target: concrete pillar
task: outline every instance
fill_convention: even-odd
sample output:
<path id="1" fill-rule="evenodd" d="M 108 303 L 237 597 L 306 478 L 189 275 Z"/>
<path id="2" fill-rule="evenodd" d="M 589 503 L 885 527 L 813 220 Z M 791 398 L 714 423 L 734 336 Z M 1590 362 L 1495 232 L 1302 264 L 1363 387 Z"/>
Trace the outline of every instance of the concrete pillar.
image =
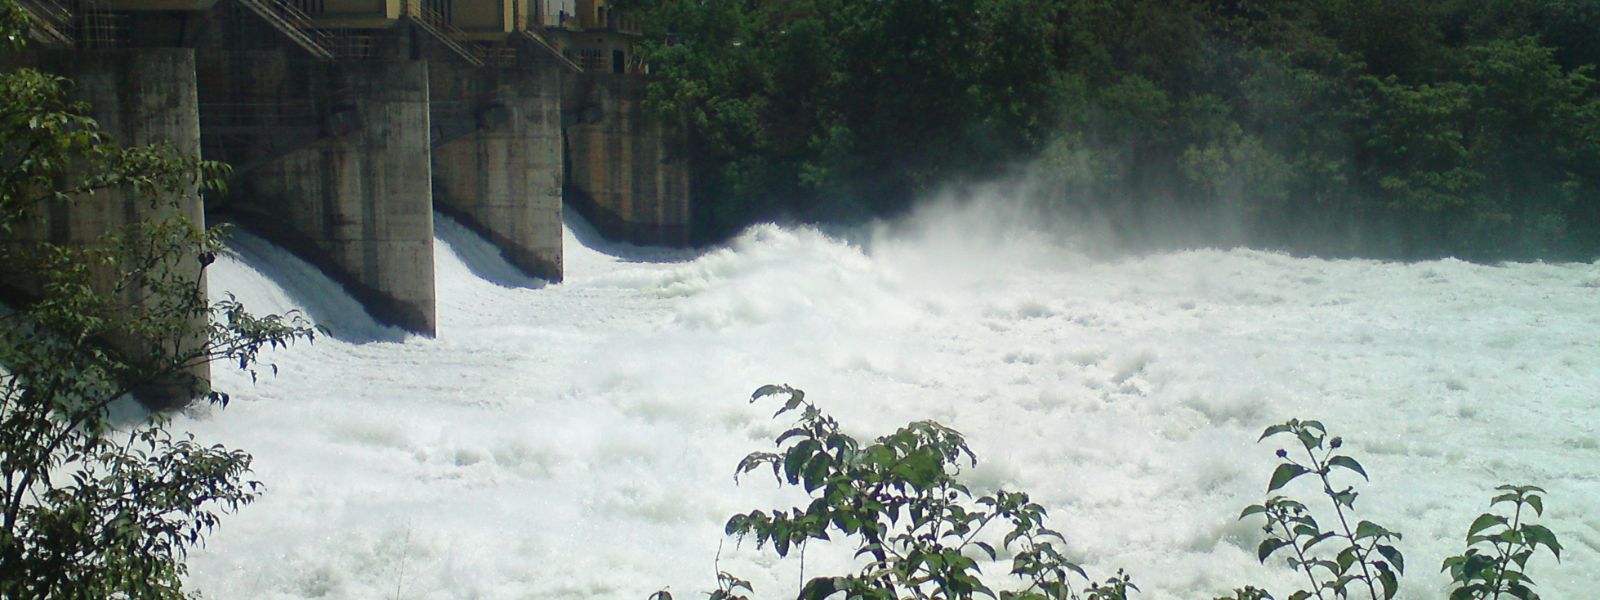
<path id="1" fill-rule="evenodd" d="M 398 59 L 325 64 L 325 94 L 330 95 L 325 137 L 263 162 L 240 177 L 232 210 L 243 223 L 313 260 L 349 288 L 377 317 L 418 333 L 432 336 L 436 330 L 429 133 L 428 65 L 425 61 Z"/>
<path id="2" fill-rule="evenodd" d="M 429 132 L 428 62 L 419 59 L 410 27 L 363 30 L 371 51 L 359 59 L 322 60 L 236 3 L 226 3 L 198 40 L 201 131 L 206 158 L 232 164 L 234 175 L 227 198 L 208 199 L 208 215 L 242 225 L 311 262 L 341 284 L 379 320 L 428 336 L 436 332 Z"/>
<path id="3" fill-rule="evenodd" d="M 194 158 L 200 154 L 200 144 L 194 52 L 186 48 L 48 51 L 26 60 L 44 70 L 72 78 L 71 97 L 90 103 L 90 113 L 111 141 L 126 146 L 166 143 L 181 156 Z M 106 234 L 125 231 L 146 219 L 177 211 L 198 226 L 204 226 L 203 206 L 197 188 L 190 186 L 181 192 L 170 206 L 118 189 L 108 190 L 67 203 L 52 203 L 47 214 L 13 232 L 13 242 L 41 242 L 82 247 L 100 243 Z M 208 391 L 209 365 L 203 363 L 186 372 L 139 386 L 134 391 L 141 402 L 158 409 L 179 408 Z M 129 336 L 109 338 L 108 344 L 132 364 L 167 359 L 172 352 L 186 354 L 200 351 L 205 343 L 206 315 L 200 314 L 191 324 L 196 335 L 181 342 L 177 348 L 154 348 L 149 340 Z M 205 289 L 199 257 L 182 257 L 165 267 L 180 277 L 192 281 L 204 298 Z M 110 293 L 120 280 L 121 267 L 95 268 L 93 287 Z M 131 305 L 144 300 L 141 290 L 128 290 L 122 299 Z M 34 283 L 21 281 L 24 290 Z"/>
<path id="4" fill-rule="evenodd" d="M 520 48 L 515 66 L 474 68 L 461 63 L 442 61 L 430 64 L 431 89 L 436 115 L 435 144 L 432 157 L 434 201 L 437 208 L 458 218 L 499 247 L 511 262 L 530 275 L 557 282 L 562 279 L 562 195 L 561 87 L 560 68 L 553 60 L 534 54 L 530 48 Z"/>
<path id="5" fill-rule="evenodd" d="M 584 73 L 569 78 L 572 89 L 565 102 L 570 124 L 565 130 L 569 167 L 567 200 L 609 237 L 642 244 L 687 245 L 690 239 L 689 168 L 677 130 L 648 115 L 643 106 L 646 76 L 626 74 Z"/>

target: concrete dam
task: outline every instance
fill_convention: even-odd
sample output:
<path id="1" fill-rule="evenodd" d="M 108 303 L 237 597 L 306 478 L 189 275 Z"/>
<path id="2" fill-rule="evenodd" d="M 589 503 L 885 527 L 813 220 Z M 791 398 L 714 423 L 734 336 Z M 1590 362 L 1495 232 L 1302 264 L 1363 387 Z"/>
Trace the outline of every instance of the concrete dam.
<path id="1" fill-rule="evenodd" d="M 76 0 L 21 0 L 33 17 L 32 42 L 20 62 L 75 80 L 75 97 L 92 103 L 92 115 L 113 140 L 128 145 L 165 142 L 184 154 L 227 163 L 233 167 L 226 194 L 190 194 L 182 206 L 196 222 L 234 222 L 292 251 L 338 280 L 379 319 L 426 336 L 436 332 L 433 211 L 453 216 L 498 246 L 512 263 L 529 275 L 557 282 L 562 278 L 561 212 L 567 202 L 612 238 L 640 243 L 684 245 L 689 237 L 689 175 L 679 127 L 651 117 L 642 106 L 648 69 L 633 51 L 640 29 L 603 0 Z M 140 218 L 138 203 L 114 197 L 53 212 L 44 224 L 14 232 L 19 238 L 76 244 Z"/>

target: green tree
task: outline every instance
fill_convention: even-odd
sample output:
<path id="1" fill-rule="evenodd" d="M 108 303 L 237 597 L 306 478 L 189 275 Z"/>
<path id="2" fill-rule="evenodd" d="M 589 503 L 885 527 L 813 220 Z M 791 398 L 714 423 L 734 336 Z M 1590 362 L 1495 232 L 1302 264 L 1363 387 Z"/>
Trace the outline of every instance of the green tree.
<path id="1" fill-rule="evenodd" d="M 1591 77 L 1600 53 L 1591 24 L 1600 11 L 1593 2 L 1530 0 L 1411 2 L 1396 0 L 1288 0 L 1268 3 L 1237 0 L 886 0 L 875 2 L 832 0 L 631 0 L 662 41 L 648 49 L 656 75 L 651 103 L 665 112 L 689 116 L 700 230 L 723 235 L 753 220 L 781 215 L 838 220 L 893 214 L 933 188 L 1008 175 L 1026 164 L 1053 200 L 1109 216 L 1122 232 L 1184 243 L 1252 243 L 1315 253 L 1411 258 L 1453 255 L 1473 259 L 1594 257 L 1600 250 L 1600 92 Z M 1204 225 L 1208 213 L 1237 217 L 1197 236 L 1142 233 L 1150 218 Z"/>
<path id="2" fill-rule="evenodd" d="M 0 596 L 11 598 L 180 598 L 185 553 L 228 512 L 254 499 L 260 484 L 247 480 L 251 456 L 170 432 L 166 414 L 113 419 L 112 404 L 154 384 L 202 393 L 189 371 L 217 359 L 250 369 L 260 349 L 310 338 L 315 331 L 300 317 L 254 317 L 230 298 L 208 306 L 196 263 L 222 251 L 218 229 L 200 230 L 177 210 L 177 198 L 198 188 L 216 189 L 226 168 L 179 155 L 168 147 L 120 147 L 101 134 L 84 104 L 69 101 L 67 80 L 23 67 L 0 74 L 0 254 L 14 305 L 0 312 Z M 140 199 L 143 218 L 125 229 L 109 231 L 94 244 L 57 245 L 23 234 L 58 206 L 102 202 L 115 193 Z M 0 53 L 16 53 L 24 42 L 26 17 L 11 0 L 0 0 Z M 226 404 L 227 395 L 213 391 L 204 394 L 211 403 Z"/>

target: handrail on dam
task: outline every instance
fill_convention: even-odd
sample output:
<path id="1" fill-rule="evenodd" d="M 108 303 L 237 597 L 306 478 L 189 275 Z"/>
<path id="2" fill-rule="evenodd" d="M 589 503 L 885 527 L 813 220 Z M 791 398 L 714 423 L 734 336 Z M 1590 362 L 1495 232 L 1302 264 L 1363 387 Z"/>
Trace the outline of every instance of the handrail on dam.
<path id="1" fill-rule="evenodd" d="M 33 18 L 29 20 L 30 31 L 35 38 L 43 40 L 48 44 L 63 46 L 71 46 L 75 43 L 71 35 L 74 18 L 70 9 L 55 0 L 19 0 L 19 6 Z"/>
<path id="2" fill-rule="evenodd" d="M 531 30 L 520 30 L 521 35 L 532 44 L 543 49 L 557 60 L 559 64 L 576 73 L 582 73 L 584 69 L 565 55 L 562 49 L 541 35 Z"/>
<path id="3" fill-rule="evenodd" d="M 452 25 L 442 15 L 418 2 L 409 2 L 410 18 L 420 28 L 471 65 L 475 67 L 485 66 L 484 60 L 457 40 L 466 36 L 465 32 Z"/>
<path id="4" fill-rule="evenodd" d="M 309 15 L 292 5 L 282 0 L 238 0 L 241 4 L 262 18 L 298 45 L 320 60 L 331 60 L 335 57 L 331 49 L 333 39 L 331 34 L 314 26 Z"/>

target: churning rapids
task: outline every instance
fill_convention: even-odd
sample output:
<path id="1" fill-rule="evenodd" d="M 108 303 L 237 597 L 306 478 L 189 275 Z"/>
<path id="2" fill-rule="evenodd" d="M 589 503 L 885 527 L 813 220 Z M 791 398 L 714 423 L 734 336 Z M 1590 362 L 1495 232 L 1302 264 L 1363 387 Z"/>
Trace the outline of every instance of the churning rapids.
<path id="1" fill-rule="evenodd" d="M 195 409 L 176 422 L 202 439 L 251 451 L 267 495 L 230 518 L 191 559 L 190 586 L 213 599 L 348 598 L 608 598 L 640 600 L 659 588 L 690 599 L 714 587 L 717 568 L 753 580 L 758 598 L 792 597 L 802 578 L 845 570 L 849 552 L 814 542 L 802 562 L 723 539 L 723 524 L 732 513 L 799 502 L 758 471 L 735 485 L 733 466 L 788 425 L 745 399 L 762 383 L 793 383 L 863 440 L 928 417 L 965 432 L 982 464 L 966 472 L 977 489 L 1025 489 L 1046 507 L 1072 554 L 1100 578 L 1126 566 L 1147 599 L 1202 598 L 1251 582 L 1284 595 L 1301 580 L 1282 563 L 1256 564 L 1257 527 L 1234 520 L 1243 506 L 1262 500 L 1277 444 L 1255 442 L 1262 427 L 1294 417 L 1318 418 L 1343 437 L 1374 479 L 1357 503 L 1363 517 L 1403 532 L 1405 598 L 1443 598 L 1442 558 L 1461 549 L 1466 529 L 1498 483 L 1534 483 L 1549 489 L 1544 521 L 1567 547 L 1560 564 L 1541 554 L 1530 571 L 1549 599 L 1593 598 L 1600 580 L 1600 263 L 1481 265 L 1449 260 L 1413 264 L 1307 259 L 1244 249 L 1115 255 L 1079 236 L 1050 233 L 1028 214 L 951 200 L 895 223 L 834 236 L 808 228 L 756 226 L 722 248 L 695 255 L 603 244 L 569 215 L 565 243 L 567 281 L 552 286 L 518 276 L 483 240 L 441 217 L 436 247 L 439 336 L 427 340 L 378 325 L 330 280 L 276 248 L 241 233 L 209 275 L 213 298 L 231 292 L 257 313 L 302 309 L 336 335 L 271 353 L 258 381 L 218 365 L 216 380 L 234 399 L 226 410 Z"/>

